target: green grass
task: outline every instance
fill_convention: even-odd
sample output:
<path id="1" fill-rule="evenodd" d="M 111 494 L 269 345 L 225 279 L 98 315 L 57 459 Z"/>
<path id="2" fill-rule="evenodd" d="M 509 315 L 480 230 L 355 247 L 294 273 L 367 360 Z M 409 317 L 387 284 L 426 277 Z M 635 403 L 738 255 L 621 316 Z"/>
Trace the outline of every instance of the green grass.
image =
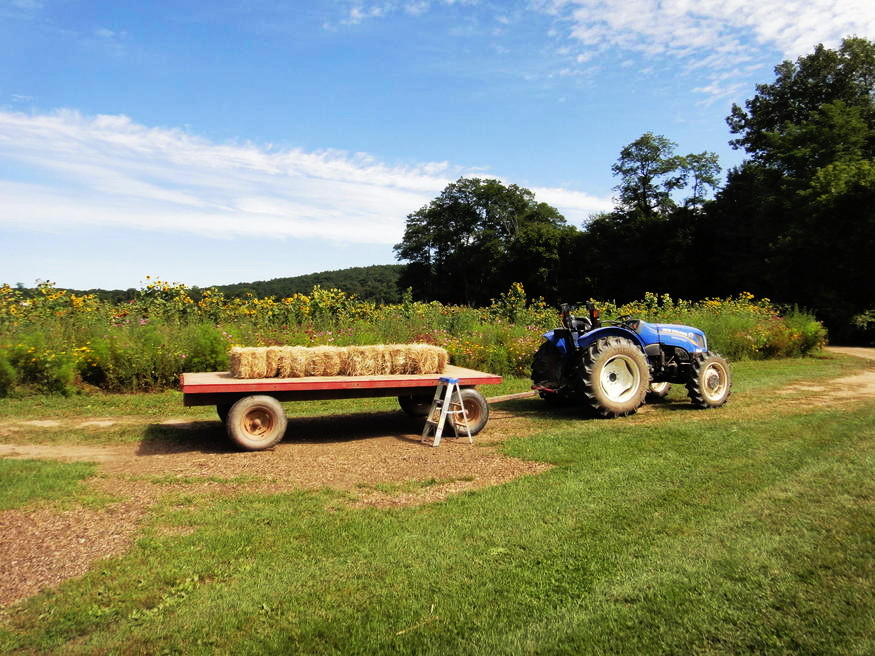
<path id="1" fill-rule="evenodd" d="M 68 498 L 77 494 L 81 488 L 81 482 L 94 474 L 96 469 L 95 465 L 90 463 L 66 463 L 36 460 L 22 460 L 0 459 L 0 511 L 24 506 L 36 500 L 55 500 Z"/>
<path id="2" fill-rule="evenodd" d="M 506 443 L 509 455 L 556 464 L 549 472 L 418 508 L 353 509 L 344 494 L 329 491 L 229 497 L 179 497 L 155 507 L 153 523 L 129 554 L 104 563 L 86 576 L 7 610 L 0 623 L 0 653 L 366 654 L 869 654 L 875 652 L 875 528 L 873 468 L 875 461 L 875 402 L 866 399 L 833 407 L 787 401 L 773 392 L 791 383 L 845 375 L 868 365 L 852 358 L 746 363 L 735 367 L 735 394 L 727 408 L 696 412 L 677 401 L 621 421 L 581 420 L 573 410 L 546 411 L 537 399 L 508 402 L 504 407 L 531 419 L 538 433 Z M 169 526 L 190 530 L 168 534 L 157 528 Z"/>

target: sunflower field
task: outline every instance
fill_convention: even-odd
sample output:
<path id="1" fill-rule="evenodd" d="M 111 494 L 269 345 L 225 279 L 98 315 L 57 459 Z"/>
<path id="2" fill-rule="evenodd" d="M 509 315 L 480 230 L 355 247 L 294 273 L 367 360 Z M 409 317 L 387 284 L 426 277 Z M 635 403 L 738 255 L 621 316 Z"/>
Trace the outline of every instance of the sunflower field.
<path id="1" fill-rule="evenodd" d="M 540 299 L 529 299 L 519 282 L 483 308 L 415 302 L 407 292 L 399 304 L 377 304 L 336 289 L 313 288 L 311 292 L 282 298 L 249 296 L 228 299 L 216 289 L 194 290 L 186 285 L 148 278 L 132 300 L 121 303 L 105 301 L 92 294 L 79 295 L 44 281 L 32 290 L 0 285 L 0 396 L 40 393 L 66 395 L 99 391 L 116 392 L 155 391 L 176 388 L 181 372 L 227 370 L 230 347 L 284 345 L 316 346 L 332 344 L 340 346 L 388 343 L 431 343 L 446 348 L 453 364 L 510 376 L 528 376 L 532 356 L 540 343 L 542 333 L 558 325 L 558 312 Z M 804 356 L 826 344 L 826 331 L 812 315 L 797 309 L 776 307 L 767 299 L 756 299 L 746 292 L 732 298 L 693 302 L 647 293 L 641 300 L 620 306 L 597 301 L 604 319 L 629 314 L 646 320 L 689 324 L 705 330 L 713 349 L 733 360 Z"/>

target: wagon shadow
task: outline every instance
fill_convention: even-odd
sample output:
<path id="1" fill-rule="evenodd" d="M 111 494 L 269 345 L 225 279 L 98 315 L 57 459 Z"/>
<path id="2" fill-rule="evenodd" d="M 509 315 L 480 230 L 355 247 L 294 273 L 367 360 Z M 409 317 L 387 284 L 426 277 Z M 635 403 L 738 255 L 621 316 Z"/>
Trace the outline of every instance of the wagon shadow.
<path id="1" fill-rule="evenodd" d="M 280 444 L 318 444 L 347 443 L 369 438 L 386 437 L 408 442 L 418 441 L 425 422 L 425 418 L 411 417 L 399 411 L 385 411 L 309 417 L 289 417 L 286 432 Z M 225 427 L 220 421 L 199 421 L 176 424 L 151 424 L 147 426 L 136 454 L 146 456 L 182 453 L 225 454 L 239 451 L 228 438 Z"/>
<path id="2" fill-rule="evenodd" d="M 157 423 L 148 425 L 145 430 L 136 453 L 140 456 L 164 455 L 182 453 L 221 454 L 235 452 L 234 448 L 227 436 L 223 425 L 217 421 L 199 421 L 176 424 L 165 424 Z"/>
<path id="3" fill-rule="evenodd" d="M 324 444 L 329 443 L 345 443 L 368 438 L 389 437 L 405 441 L 418 440 L 425 422 L 425 418 L 413 417 L 398 411 L 383 411 L 309 417 L 301 417 L 289 418 L 283 442 L 290 443 Z"/>

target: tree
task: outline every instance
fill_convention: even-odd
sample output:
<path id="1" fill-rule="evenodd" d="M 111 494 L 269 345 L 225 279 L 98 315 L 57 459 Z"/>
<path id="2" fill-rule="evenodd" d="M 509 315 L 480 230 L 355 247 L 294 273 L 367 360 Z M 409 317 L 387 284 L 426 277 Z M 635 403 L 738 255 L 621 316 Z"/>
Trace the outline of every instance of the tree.
<path id="1" fill-rule="evenodd" d="M 672 194 L 686 187 L 692 177 L 692 195 L 683 201 L 686 207 L 695 207 L 703 205 L 708 188 L 716 188 L 720 170 L 717 155 L 709 152 L 681 156 L 674 154 L 677 144 L 663 136 L 647 132 L 621 150 L 618 160 L 612 167 L 613 173 L 621 179 L 615 190 L 619 192 L 617 213 L 634 213 L 646 217 L 668 214 L 677 207 Z"/>
<path id="2" fill-rule="evenodd" d="M 717 154 L 706 152 L 676 155 L 677 144 L 662 136 L 648 132 L 623 148 L 612 170 L 619 179 L 617 205 L 613 211 L 592 217 L 586 227 L 579 250 L 588 266 L 586 280 L 590 294 L 623 302 L 637 298 L 647 291 L 667 292 L 680 295 L 700 292 L 695 277 L 689 275 L 689 261 L 709 191 L 717 186 L 720 170 Z"/>
<path id="3" fill-rule="evenodd" d="M 875 110 L 873 106 L 873 89 L 875 85 L 875 44 L 865 39 L 855 37 L 845 39 L 838 50 L 830 50 L 821 45 L 816 46 L 812 54 L 798 58 L 795 63 L 787 60 L 775 67 L 776 80 L 771 84 L 761 84 L 756 86 L 757 94 L 745 103 L 746 110 L 734 104 L 727 120 L 731 132 L 739 136 L 729 143 L 736 148 L 744 148 L 756 163 L 780 168 L 789 164 L 780 157 L 782 139 L 798 134 L 799 127 L 814 120 L 828 105 L 838 103 L 845 107 L 859 109 L 863 120 L 871 124 Z"/>
<path id="4" fill-rule="evenodd" d="M 515 282 L 522 282 L 530 294 L 554 296 L 557 283 L 554 264 L 558 256 L 558 248 L 569 233 L 576 232 L 555 208 L 535 200 L 534 192 L 516 185 L 507 186 L 495 179 L 461 178 L 447 186 L 439 196 L 419 210 L 408 215 L 403 240 L 393 248 L 398 259 L 408 262 L 400 282 L 401 286 L 410 286 L 417 298 L 475 305 L 484 304 Z"/>
<path id="5" fill-rule="evenodd" d="M 875 43 L 861 38 L 846 38 L 836 51 L 818 45 L 811 54 L 777 65 L 773 83 L 757 85 L 757 95 L 746 101 L 744 109 L 735 104 L 727 121 L 735 138 L 729 143 L 748 152 L 750 158 L 733 171 L 714 208 L 712 229 L 717 241 L 737 239 L 746 233 L 752 246 L 746 254 L 741 248 L 729 255 L 740 269 L 776 300 L 803 304 L 814 309 L 829 323 L 835 335 L 850 325 L 853 315 L 875 307 L 875 290 L 869 264 L 875 257 Z"/>
<path id="6" fill-rule="evenodd" d="M 681 166 L 687 173 L 687 178 L 691 180 L 691 194 L 685 201 L 685 207 L 700 208 L 704 205 L 708 191 L 716 189 L 720 183 L 718 179 L 721 169 L 716 153 L 706 151 L 698 154 L 689 154 L 682 158 Z"/>
<path id="7" fill-rule="evenodd" d="M 622 149 L 617 162 L 612 168 L 613 173 L 620 178 L 620 183 L 615 188 L 619 193 L 619 207 L 625 212 L 635 212 L 644 216 L 649 216 L 666 212 L 675 206 L 670 194 L 686 183 L 686 172 L 681 165 L 681 159 L 673 154 L 677 144 L 662 136 L 647 132 L 633 142 Z"/>

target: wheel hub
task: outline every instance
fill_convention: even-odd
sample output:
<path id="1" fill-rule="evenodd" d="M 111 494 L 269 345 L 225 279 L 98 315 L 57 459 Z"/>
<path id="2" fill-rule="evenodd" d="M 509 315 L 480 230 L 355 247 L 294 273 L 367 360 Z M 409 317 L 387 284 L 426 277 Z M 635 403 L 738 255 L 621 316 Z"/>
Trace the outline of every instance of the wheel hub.
<path id="1" fill-rule="evenodd" d="M 703 391 L 710 399 L 717 399 L 723 394 L 726 384 L 726 379 L 725 372 L 719 366 L 713 365 L 708 367 L 703 376 Z"/>
<path id="2" fill-rule="evenodd" d="M 246 416 L 245 422 L 247 432 L 253 435 L 263 435 L 271 430 L 272 424 L 272 418 L 269 412 L 263 409 L 256 408 L 250 411 Z"/>
<path id="3" fill-rule="evenodd" d="M 618 402 L 627 400 L 634 394 L 639 385 L 638 370 L 630 359 L 625 356 L 617 356 L 612 358 L 605 364 L 600 377 L 602 388 L 610 399 Z"/>

